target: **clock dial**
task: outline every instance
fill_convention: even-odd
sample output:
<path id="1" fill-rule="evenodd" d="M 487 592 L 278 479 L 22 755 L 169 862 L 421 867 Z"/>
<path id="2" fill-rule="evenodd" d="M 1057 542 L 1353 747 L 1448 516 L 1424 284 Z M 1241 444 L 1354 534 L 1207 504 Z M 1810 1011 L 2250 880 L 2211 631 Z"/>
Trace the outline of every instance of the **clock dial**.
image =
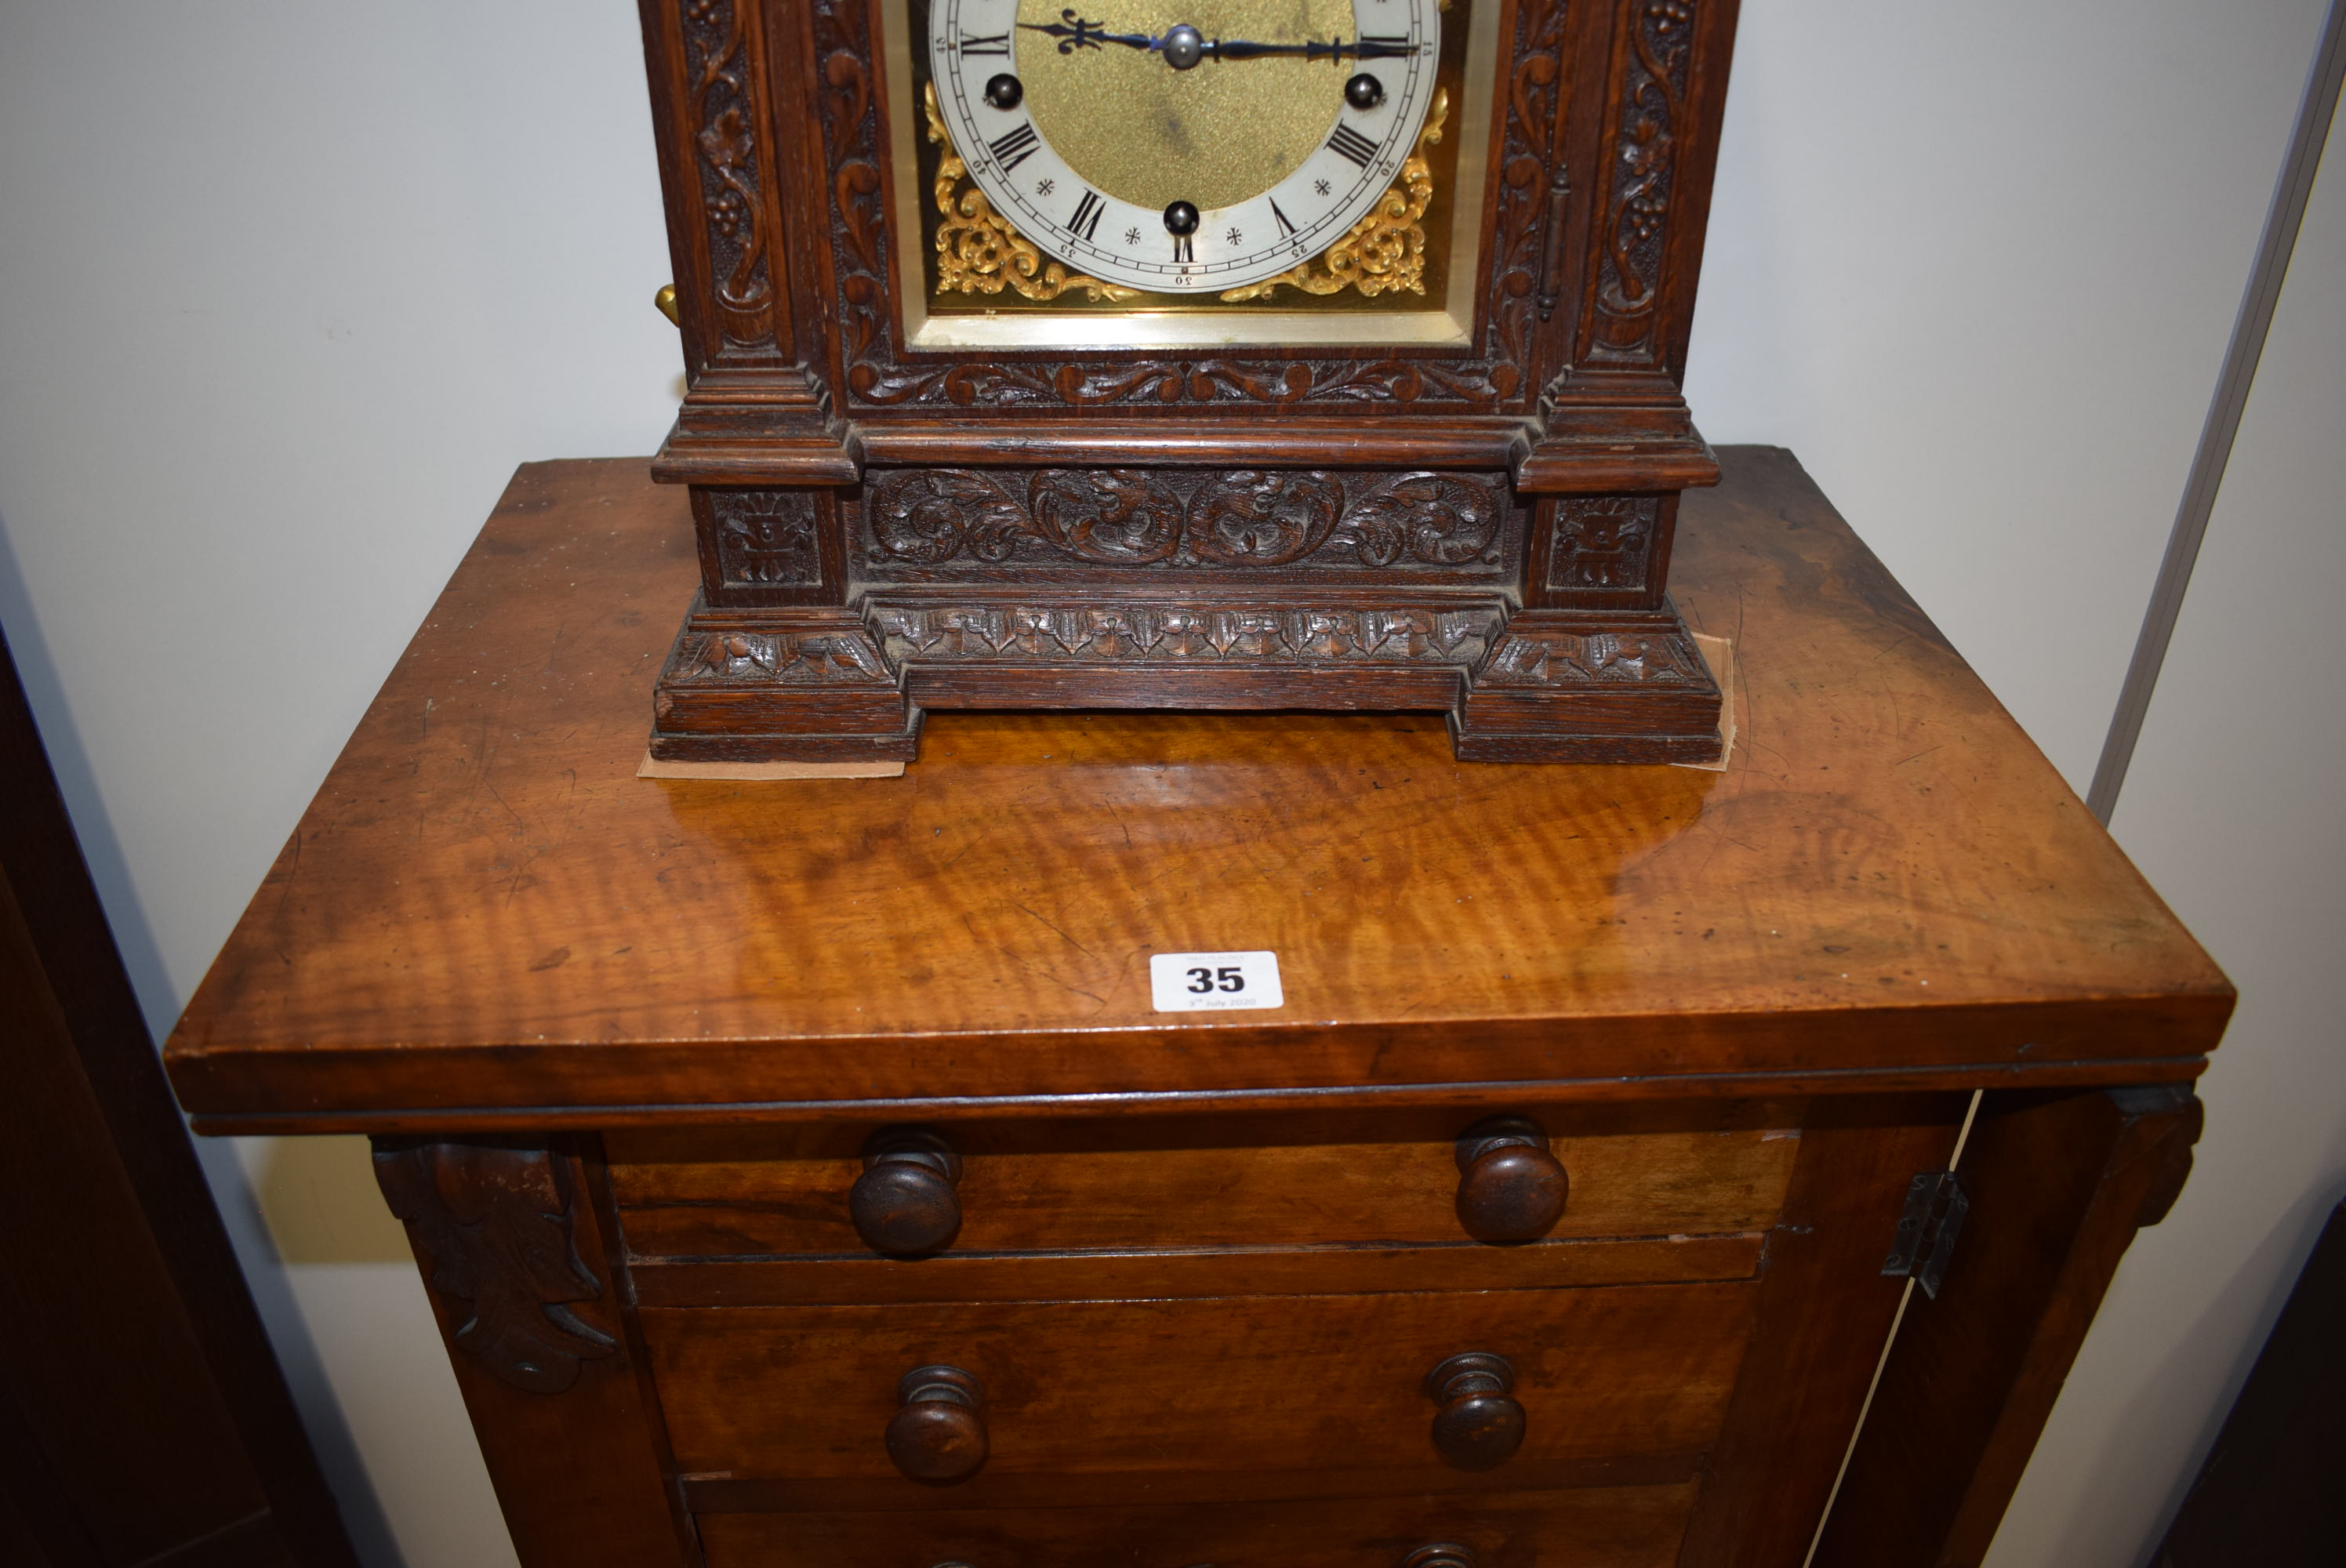
<path id="1" fill-rule="evenodd" d="M 1408 158 L 1435 92 L 1441 27 L 1436 0 L 1091 0 L 1080 8 L 1045 0 L 936 0 L 930 13 L 931 77 L 955 149 L 994 209 L 1038 248 L 1084 273 L 1150 291 L 1215 292 L 1270 278 L 1328 249 L 1375 206 Z"/>

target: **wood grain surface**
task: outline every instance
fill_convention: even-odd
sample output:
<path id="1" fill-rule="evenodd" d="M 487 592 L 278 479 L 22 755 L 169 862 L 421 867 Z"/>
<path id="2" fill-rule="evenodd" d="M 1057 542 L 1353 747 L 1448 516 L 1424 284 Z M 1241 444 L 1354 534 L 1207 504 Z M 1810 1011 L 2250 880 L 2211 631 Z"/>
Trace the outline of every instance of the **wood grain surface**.
<path id="1" fill-rule="evenodd" d="M 2140 1227 L 2162 1220 L 2188 1173 L 2202 1108 L 2187 1091 L 2169 1089 L 1984 1095 L 1957 1169 L 1972 1205 L 1944 1284 L 1935 1299 L 1914 1294 L 1883 1366 L 1831 1518 L 1816 1547 L 1816 1568 L 1972 1568 L 1983 1560 L 2119 1261 Z"/>
<path id="2" fill-rule="evenodd" d="M 1674 588 L 1693 626 L 1738 641 L 1744 741 L 1725 775 L 1665 767 L 1458 765 L 1438 722 L 1404 716 L 941 715 L 902 779 L 749 783 L 637 779 L 655 677 L 696 568 L 684 495 L 653 489 L 637 461 L 525 467 L 379 696 L 187 1012 L 168 1047 L 174 1084 L 206 1130 L 380 1130 L 501 1116 L 511 1125 L 787 1115 L 790 1104 L 1270 1092 L 1537 1083 L 1559 1096 L 1723 1088 L 1863 1087 L 1851 1075 L 1902 1072 L 1904 1084 L 2190 1077 L 2231 1007 L 2225 980 L 1996 703 L 1782 451 L 1729 450 L 1725 486 L 1685 497 Z M 1280 1011 L 1169 1015 L 1150 1011 L 1151 952 L 1275 949 L 1288 1000 Z"/>
<path id="3" fill-rule="evenodd" d="M 882 1442 L 904 1371 L 935 1362 L 966 1369 L 984 1384 L 991 1456 L 983 1472 L 954 1489 L 980 1507 L 993 1479 L 1372 1469 L 1435 1463 L 1424 1375 L 1446 1357 L 1471 1349 L 1501 1353 L 1514 1364 L 1529 1431 L 1515 1464 L 1698 1452 L 1716 1438 L 1741 1357 L 1758 1287 L 1742 1282 L 1622 1287 L 1599 1289 L 1180 1300 L 642 1310 L 641 1319 L 681 1471 L 879 1482 L 884 1498 L 924 1491 L 896 1477 Z"/>
<path id="4" fill-rule="evenodd" d="M 1781 1220 L 1768 1237 L 1757 1321 L 1721 1438 L 1706 1458 L 1704 1488 L 1680 1558 L 1686 1568 L 1793 1568 L 1803 1562 L 1864 1405 L 1881 1346 L 1892 1332 L 1905 1281 L 1882 1275 L 1882 1261 L 1894 1240 L 1905 1185 L 1915 1172 L 1943 1167 L 1953 1150 L 1968 1096 L 1837 1096 L 1814 1103 Z M 1932 1414 L 1916 1410 L 1913 1420 L 1931 1425 Z"/>
<path id="5" fill-rule="evenodd" d="M 964 1166 L 956 1190 L 964 1217 L 954 1251 L 998 1252 L 1469 1241 L 1455 1211 L 1460 1177 L 1452 1140 L 1373 1141 L 1337 1135 L 1311 1143 L 1188 1145 L 1149 1138 L 1148 1120 L 1137 1118 L 1131 1139 L 1085 1146 L 1023 1146 L 1017 1128 L 979 1125 L 958 1130 Z M 631 1250 L 642 1257 L 868 1253 L 849 1220 L 845 1197 L 862 1168 L 861 1159 L 836 1152 L 845 1128 L 774 1128 L 767 1138 L 726 1137 L 723 1147 L 651 1164 L 631 1158 L 637 1139 L 614 1134 L 605 1145 Z M 1558 1151 L 1573 1185 L 1565 1215 L 1549 1234 L 1558 1237 L 1728 1233 L 1766 1228 L 1780 1207 L 1799 1138 L 1783 1128 L 1652 1133 L 1569 1139 Z"/>
<path id="6" fill-rule="evenodd" d="M 1684 1485 L 1459 1496 L 1421 1495 L 1321 1502 L 915 1513 L 702 1514 L 698 1522 L 710 1568 L 831 1568 L 836 1564 L 961 1563 L 971 1568 L 1088 1568 L 1107 1562 L 1136 1568 L 1189 1568 L 1207 1563 L 1239 1568 L 1394 1568 L 1419 1544 L 1453 1541 L 1474 1551 L 1479 1568 L 1530 1568 L 1544 1563 L 1582 1568 L 1664 1568 L 1674 1561 L 1693 1488 Z"/>
<path id="7" fill-rule="evenodd" d="M 631 1269 L 641 1306 L 768 1306 L 907 1302 L 1151 1299 L 1306 1294 L 1498 1290 L 1749 1278 L 1758 1271 L 1762 1237 L 1749 1233 L 1696 1237 L 1548 1241 L 1525 1245 L 1362 1246 L 1065 1254 L 977 1255 L 952 1252 L 912 1261 L 877 1257 L 637 1261 Z"/>

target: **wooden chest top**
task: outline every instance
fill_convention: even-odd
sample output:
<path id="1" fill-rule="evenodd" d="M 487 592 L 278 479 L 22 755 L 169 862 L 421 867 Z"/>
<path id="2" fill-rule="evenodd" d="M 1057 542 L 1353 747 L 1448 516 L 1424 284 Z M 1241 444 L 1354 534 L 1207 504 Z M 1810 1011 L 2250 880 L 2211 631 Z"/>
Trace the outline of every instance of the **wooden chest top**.
<path id="1" fill-rule="evenodd" d="M 901 779 L 745 783 L 638 779 L 654 679 L 697 568 L 684 494 L 653 487 L 638 460 L 525 466 L 372 705 L 168 1042 L 171 1077 L 203 1130 L 322 1131 L 794 1116 L 838 1101 L 930 1115 L 1022 1102 L 1095 1112 L 1145 1095 L 1232 1105 L 1362 1089 L 1404 1100 L 1553 1099 L 2190 1077 L 2230 1011 L 2226 981 L 1976 677 L 1781 450 L 1728 449 L 1724 486 L 1686 496 L 1673 584 L 1689 625 L 1736 640 L 1740 732 L 1729 769 L 1456 764 L 1436 716 L 934 715 L 920 761 Z M 1279 1011 L 1170 1015 L 1150 1010 L 1152 951 L 1275 950 L 1287 1000 Z"/>

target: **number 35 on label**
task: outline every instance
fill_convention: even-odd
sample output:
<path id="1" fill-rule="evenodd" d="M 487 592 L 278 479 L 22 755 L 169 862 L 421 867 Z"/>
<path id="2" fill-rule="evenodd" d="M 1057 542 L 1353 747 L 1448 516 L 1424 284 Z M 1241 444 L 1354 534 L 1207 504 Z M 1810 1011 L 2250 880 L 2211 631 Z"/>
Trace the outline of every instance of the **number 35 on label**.
<path id="1" fill-rule="evenodd" d="M 1284 1001 L 1276 952 L 1268 951 L 1243 952 L 1158 953 L 1151 955 L 1150 965 L 1154 1010 L 1161 1012 L 1212 1011 L 1280 1008 Z"/>

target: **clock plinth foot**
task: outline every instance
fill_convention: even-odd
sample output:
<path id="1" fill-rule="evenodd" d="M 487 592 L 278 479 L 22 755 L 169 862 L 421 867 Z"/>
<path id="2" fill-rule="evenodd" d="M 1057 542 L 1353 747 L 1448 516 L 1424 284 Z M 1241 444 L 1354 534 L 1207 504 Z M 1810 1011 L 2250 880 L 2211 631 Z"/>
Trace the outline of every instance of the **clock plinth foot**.
<path id="1" fill-rule="evenodd" d="M 1715 761 L 1719 751 L 1720 688 L 1676 612 L 1507 611 L 1503 602 L 1448 598 L 1436 604 L 1316 605 L 1306 610 L 1213 601 L 1053 603 L 958 598 L 869 601 L 855 606 L 722 609 L 698 603 L 678 636 L 658 682 L 651 755 L 663 761 L 823 762 L 914 760 L 924 708 L 1445 710 L 1458 759 L 1468 761 L 1658 763 Z"/>
<path id="2" fill-rule="evenodd" d="M 1716 761 L 1720 752 L 1721 690 L 1674 608 L 1639 614 L 1532 610 L 1513 616 L 1469 677 L 1464 695 L 1449 718 L 1456 756 L 1465 761 L 1653 763 Z"/>
<path id="3" fill-rule="evenodd" d="M 905 698 L 898 675 L 855 613 L 837 606 L 718 610 L 699 602 L 685 622 L 663 670 L 657 693 L 650 753 L 662 761 L 811 762 L 911 760 L 917 754 L 920 716 Z"/>

